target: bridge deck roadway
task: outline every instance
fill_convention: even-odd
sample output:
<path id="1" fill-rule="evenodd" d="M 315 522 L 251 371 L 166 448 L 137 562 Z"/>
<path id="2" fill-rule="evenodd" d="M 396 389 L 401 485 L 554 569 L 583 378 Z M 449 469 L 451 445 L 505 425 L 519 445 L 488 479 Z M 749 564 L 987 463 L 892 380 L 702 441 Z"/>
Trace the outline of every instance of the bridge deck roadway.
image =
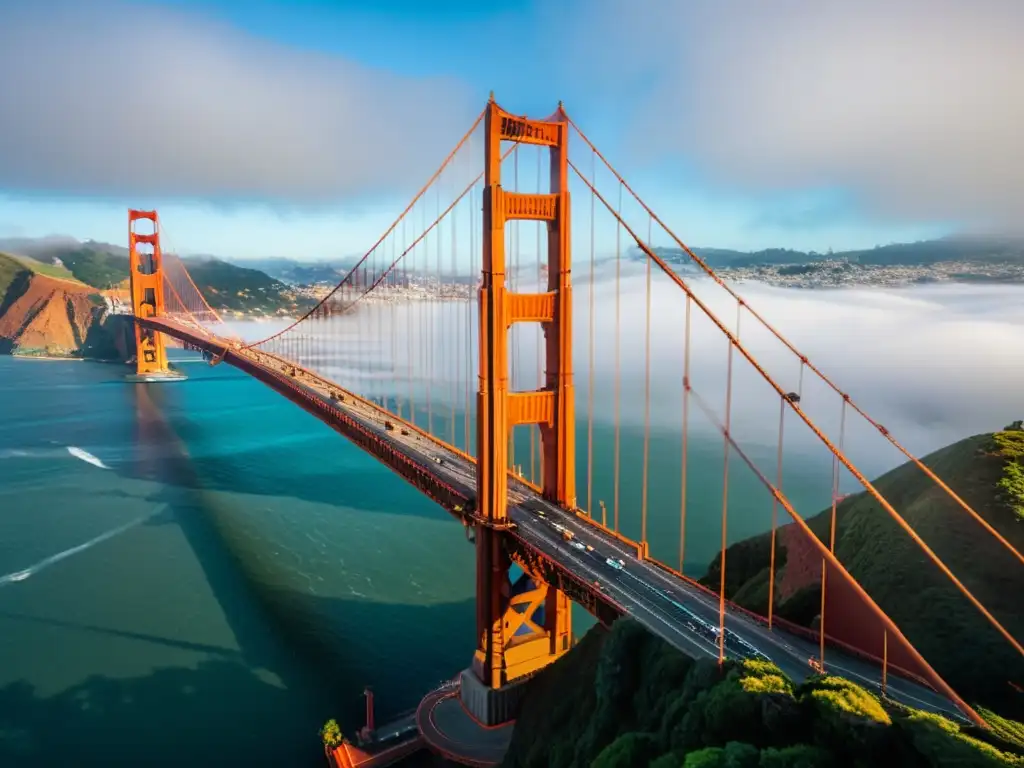
<path id="1" fill-rule="evenodd" d="M 643 626 L 692 658 L 718 658 L 718 645 L 715 633 L 719 620 L 718 599 L 649 562 L 638 559 L 636 550 L 583 518 L 541 498 L 533 489 L 509 476 L 509 518 L 517 525 L 516 535 L 587 584 L 594 584 Z M 385 442 L 472 499 L 476 494 L 475 463 L 411 429 L 406 435 L 385 428 L 384 420 L 396 418 L 370 403 L 347 397 L 344 403 L 330 402 L 326 384 L 301 376 L 291 382 L 340 409 Z M 814 673 L 807 661 L 819 651 L 816 644 L 778 628 L 770 630 L 742 613 L 727 607 L 727 656 L 733 658 L 768 658 L 798 683 Z M 236 354 L 280 376 L 280 361 L 258 350 L 240 348 L 190 323 L 160 318 L 144 321 L 158 330 L 217 352 L 230 350 L 224 359 L 230 364 Z M 954 703 L 928 687 L 890 674 L 887 681 L 887 697 L 906 705 L 966 720 Z M 881 667 L 829 646 L 825 660 L 826 670 L 878 692 L 881 686 Z M 582 550 L 563 540 L 561 528 L 571 531 Z M 624 562 L 620 569 L 609 566 L 608 559 Z"/>

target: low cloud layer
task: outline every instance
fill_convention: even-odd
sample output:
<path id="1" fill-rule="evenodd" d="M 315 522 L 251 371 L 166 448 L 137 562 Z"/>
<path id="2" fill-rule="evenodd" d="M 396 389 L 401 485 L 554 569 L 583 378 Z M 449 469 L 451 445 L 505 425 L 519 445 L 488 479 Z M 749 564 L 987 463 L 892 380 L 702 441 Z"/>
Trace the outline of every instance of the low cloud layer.
<path id="1" fill-rule="evenodd" d="M 335 56 L 295 51 L 258 40 L 202 18 L 165 9 L 106 1 L 99 3 L 47 2 L 3 3 L 0 12 L 0 186 L 22 190 L 113 195 L 177 195 L 194 198 L 228 197 L 296 203 L 333 201 L 354 193 L 405 190 L 421 182 L 435 169 L 474 117 L 474 106 L 459 83 L 442 79 L 412 79 L 363 67 Z"/>
<path id="2" fill-rule="evenodd" d="M 1020 203 L 1024 196 L 1024 169 L 1018 133 L 1024 117 L 1024 48 L 1018 39 L 1024 26 L 1024 5 L 1014 0 L 925 0 L 806 3 L 798 1 L 729 3 L 602 0 L 577 38 L 613 86 L 634 94 L 637 77 L 654 84 L 635 114 L 633 149 L 651 161 L 678 150 L 714 180 L 755 190 L 809 187 L 850 189 L 860 208 L 879 218 L 952 221 L 972 227 L 1021 231 Z"/>
<path id="3" fill-rule="evenodd" d="M 1021 287 L 947 285 L 893 290 L 800 290 L 745 284 L 738 287 L 745 300 L 911 451 L 921 456 L 970 435 L 996 430 L 1024 415 L 1019 393 L 1024 389 L 1024 315 Z M 476 326 L 475 304 L 370 304 L 351 318 L 326 321 L 300 332 L 322 334 L 322 344 L 286 343 L 279 350 L 290 355 L 297 349 L 312 366 L 366 396 L 404 395 L 412 386 L 421 405 L 426 402 L 426 381 L 432 381 L 431 401 L 444 413 L 452 394 L 460 410 L 465 402 L 466 380 L 476 392 L 476 366 L 466 364 L 467 351 L 476 359 L 476 338 L 467 343 L 465 329 Z M 801 383 L 799 361 L 744 311 L 739 336 L 744 345 L 785 391 L 801 391 L 801 407 L 870 476 L 876 476 L 905 459 L 869 425 L 848 409 L 844 430 L 840 427 L 843 400 L 806 369 Z M 685 300 L 665 278 L 652 279 L 650 355 L 651 429 L 664 437 L 681 433 Z M 634 265 L 620 280 L 619 330 L 620 420 L 636 436 L 644 426 L 646 278 Z M 732 434 L 766 473 L 773 476 L 781 399 L 748 362 L 734 354 L 731 409 Z M 691 379 L 695 390 L 721 421 L 725 411 L 728 343 L 694 305 L 691 315 Z M 615 282 L 604 277 L 595 287 L 594 344 L 595 425 L 613 424 L 615 380 Z M 585 279 L 578 276 L 574 313 L 574 358 L 578 421 L 587 422 L 590 317 Z M 832 457 L 806 426 L 787 410 L 785 444 L 787 467 L 810 463 L 828 475 Z M 524 390 L 536 388 L 538 357 L 536 327 L 521 326 L 514 330 L 515 388 Z M 708 280 L 696 280 L 694 290 L 731 331 L 736 327 L 736 303 Z M 706 445 L 722 443 L 715 427 L 691 400 L 690 432 Z M 274 329 L 265 324 L 242 332 L 265 335 Z"/>

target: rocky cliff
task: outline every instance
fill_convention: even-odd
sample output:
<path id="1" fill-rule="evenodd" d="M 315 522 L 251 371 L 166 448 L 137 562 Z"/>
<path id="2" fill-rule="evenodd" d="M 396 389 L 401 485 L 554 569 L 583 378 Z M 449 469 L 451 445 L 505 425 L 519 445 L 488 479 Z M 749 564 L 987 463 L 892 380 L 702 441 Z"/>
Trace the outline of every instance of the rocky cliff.
<path id="1" fill-rule="evenodd" d="M 10 257 L 0 255 L 0 353 L 32 356 L 118 358 L 118 339 L 128 325 L 119 319 L 108 317 L 104 301 L 94 288 L 79 282 L 37 273 Z"/>

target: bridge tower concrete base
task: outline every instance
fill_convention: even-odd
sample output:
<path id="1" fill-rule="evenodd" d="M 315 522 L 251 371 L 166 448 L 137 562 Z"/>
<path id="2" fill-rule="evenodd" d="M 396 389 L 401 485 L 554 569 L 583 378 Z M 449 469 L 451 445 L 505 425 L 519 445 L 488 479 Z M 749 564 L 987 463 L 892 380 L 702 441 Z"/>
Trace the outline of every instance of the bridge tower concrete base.
<path id="1" fill-rule="evenodd" d="M 157 211 L 128 210 L 129 234 L 130 288 L 134 318 L 146 318 L 163 314 L 165 310 L 164 295 L 164 278 Z M 126 378 L 130 381 L 141 382 L 176 381 L 187 378 L 169 366 L 164 339 L 161 334 L 135 322 L 136 372 Z M 152 221 L 152 232 L 138 232 L 135 224 L 140 221 Z"/>
<path id="2" fill-rule="evenodd" d="M 472 669 L 465 669 L 460 674 L 459 696 L 464 707 L 480 724 L 490 727 L 515 720 L 518 716 L 526 690 L 528 678 L 521 678 L 496 689 L 485 685 L 479 678 L 477 672 Z"/>
<path id="3" fill-rule="evenodd" d="M 554 116 L 543 121 L 520 118 L 501 109 L 491 97 L 485 112 L 485 161 L 483 203 L 482 278 L 480 293 L 480 363 L 477 421 L 477 631 L 478 645 L 469 674 L 463 676 L 463 703 L 474 716 L 489 727 L 514 717 L 524 679 L 568 652 L 571 642 L 571 604 L 564 594 L 527 574 L 513 585 L 509 578 L 510 561 L 504 542 L 509 533 L 508 504 L 509 441 L 517 425 L 539 426 L 542 449 L 542 489 L 544 497 L 567 508 L 576 507 L 571 315 L 572 309 L 568 174 L 568 120 L 560 105 Z M 530 294 L 509 292 L 506 279 L 505 223 L 518 220 L 543 221 L 547 226 L 548 290 Z M 511 325 L 525 322 L 540 323 L 545 339 L 545 386 L 535 391 L 510 391 L 508 341 Z M 545 194 L 505 191 L 501 184 L 502 141 L 545 146 L 550 149 L 550 192 Z"/>

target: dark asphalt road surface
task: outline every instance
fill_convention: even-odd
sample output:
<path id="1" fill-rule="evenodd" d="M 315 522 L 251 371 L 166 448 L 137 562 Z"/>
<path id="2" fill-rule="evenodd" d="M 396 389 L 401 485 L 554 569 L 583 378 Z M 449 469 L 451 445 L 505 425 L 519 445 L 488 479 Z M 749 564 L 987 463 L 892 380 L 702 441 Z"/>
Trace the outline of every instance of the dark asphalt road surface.
<path id="1" fill-rule="evenodd" d="M 634 550 L 580 517 L 540 498 L 531 488 L 509 478 L 509 515 L 523 539 L 588 583 L 596 584 L 643 626 L 692 658 L 718 658 L 719 603 L 716 598 L 651 564 L 638 559 Z M 726 656 L 730 658 L 763 658 L 772 661 L 797 682 L 815 673 L 808 661 L 819 652 L 817 645 L 777 629 L 771 629 L 726 606 Z M 385 429 L 382 411 L 347 399 L 345 403 L 331 403 L 410 457 L 471 497 L 476 493 L 475 464 L 412 431 L 407 435 Z M 922 685 L 889 674 L 887 682 L 888 697 L 906 705 L 966 720 L 957 707 L 942 695 Z M 879 693 L 881 684 L 881 668 L 829 646 L 825 658 L 825 669 Z M 327 391 L 296 379 L 310 391 L 328 401 Z M 562 530 L 571 530 L 576 547 L 563 538 Z M 191 335 L 194 327 L 181 323 Z M 172 327 L 179 323 L 162 321 Z"/>

